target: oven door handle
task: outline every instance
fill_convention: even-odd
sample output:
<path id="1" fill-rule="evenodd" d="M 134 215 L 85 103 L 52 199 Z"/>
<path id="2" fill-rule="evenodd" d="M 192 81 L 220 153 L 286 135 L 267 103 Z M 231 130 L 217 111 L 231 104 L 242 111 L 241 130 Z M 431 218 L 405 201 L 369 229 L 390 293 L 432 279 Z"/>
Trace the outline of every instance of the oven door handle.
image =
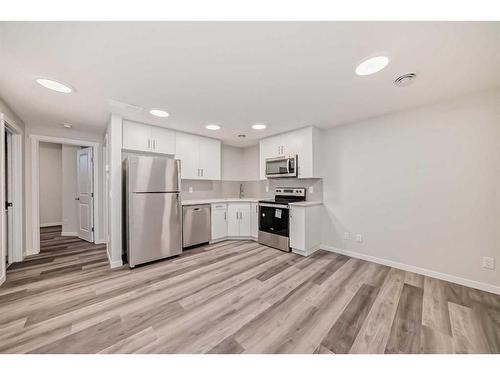
<path id="1" fill-rule="evenodd" d="M 277 204 L 265 203 L 259 203 L 259 206 L 263 207 L 278 208 L 284 209 L 288 209 L 290 208 L 286 205 Z"/>

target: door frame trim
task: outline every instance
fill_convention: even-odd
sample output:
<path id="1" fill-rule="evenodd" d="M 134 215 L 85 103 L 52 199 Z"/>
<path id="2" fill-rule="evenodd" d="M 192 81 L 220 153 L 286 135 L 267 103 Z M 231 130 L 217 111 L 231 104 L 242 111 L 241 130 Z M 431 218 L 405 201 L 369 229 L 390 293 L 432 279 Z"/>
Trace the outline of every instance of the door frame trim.
<path id="1" fill-rule="evenodd" d="M 40 251 L 40 227 L 39 208 L 40 204 L 39 199 L 39 146 L 40 142 L 54 143 L 58 144 L 88 147 L 93 147 L 93 180 L 94 202 L 94 243 L 99 244 L 105 242 L 101 235 L 101 225 L 100 214 L 101 208 L 100 204 L 101 200 L 101 192 L 99 188 L 100 179 L 99 174 L 100 156 L 99 151 L 100 143 L 73 139 L 32 134 L 29 136 L 31 145 L 31 188 L 32 212 L 31 217 L 26 217 L 26 227 L 31 229 L 31 240 L 32 238 L 31 248 L 28 252 L 29 255 L 38 254 Z"/>
<path id="2" fill-rule="evenodd" d="M 0 113 L 0 121 L 5 129 L 11 133 L 11 137 L 12 174 L 11 178 L 12 192 L 12 201 L 13 205 L 12 214 L 12 249 L 11 254 L 7 254 L 9 263 L 18 262 L 23 260 L 24 251 L 23 246 L 23 189 L 24 191 L 23 182 L 23 138 L 24 132 L 15 122 L 4 113 Z M 0 273 L 0 285 L 5 279 L 5 272 L 3 262 L 3 252 L 8 250 L 2 247 L 1 251 L 2 265 Z M 3 242 L 3 218 L 0 222 L 2 223 L 2 233 L 0 236 Z M 2 141 L 1 150 L 3 156 L 4 153 L 4 145 Z M 5 198 L 4 193 L 2 187 L 2 197 Z M 2 166 L 1 170 L 5 169 Z"/>

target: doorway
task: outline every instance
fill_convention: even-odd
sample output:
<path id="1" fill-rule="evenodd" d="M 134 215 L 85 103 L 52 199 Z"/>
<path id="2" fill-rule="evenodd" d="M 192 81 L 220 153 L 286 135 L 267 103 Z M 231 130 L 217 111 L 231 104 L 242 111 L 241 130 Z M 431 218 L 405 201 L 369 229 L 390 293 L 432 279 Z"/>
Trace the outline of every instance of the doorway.
<path id="1" fill-rule="evenodd" d="M 48 238 L 41 233 L 50 233 L 50 239 L 58 233 L 62 237 L 77 237 L 88 242 L 94 242 L 94 230 L 93 173 L 92 147 L 87 147 L 48 142 L 39 142 L 39 192 L 41 199 L 39 205 L 40 239 Z"/>
<path id="2" fill-rule="evenodd" d="M 5 278 L 6 272 L 6 268 L 14 262 L 22 261 L 23 257 L 22 235 L 23 231 L 22 224 L 23 209 L 22 196 L 23 189 L 22 180 L 22 139 L 23 133 L 21 129 L 3 113 L 0 113 L 0 264 L 0 284 Z"/>
<path id="3" fill-rule="evenodd" d="M 41 237 L 40 233 L 41 229 L 46 233 L 53 233 L 43 238 L 53 236 L 55 232 L 60 237 L 70 236 L 79 238 L 89 242 L 101 243 L 100 233 L 99 206 L 99 190 L 98 157 L 99 143 L 51 137 L 31 135 L 31 153 L 32 181 L 31 185 L 32 203 L 32 216 L 30 221 L 32 249 L 29 254 L 38 254 L 40 250 Z M 60 188 L 54 185 L 47 187 L 45 182 L 51 174 L 44 168 L 44 164 L 52 165 L 56 163 L 45 160 L 44 151 L 47 144 L 54 149 L 61 150 L 61 176 L 55 176 L 56 180 L 61 181 Z M 61 207 L 59 216 L 48 218 L 46 214 L 60 202 Z M 60 201 L 44 201 L 45 197 L 53 194 L 59 188 L 61 192 L 59 195 Z M 49 206 L 48 211 L 43 207 Z"/>

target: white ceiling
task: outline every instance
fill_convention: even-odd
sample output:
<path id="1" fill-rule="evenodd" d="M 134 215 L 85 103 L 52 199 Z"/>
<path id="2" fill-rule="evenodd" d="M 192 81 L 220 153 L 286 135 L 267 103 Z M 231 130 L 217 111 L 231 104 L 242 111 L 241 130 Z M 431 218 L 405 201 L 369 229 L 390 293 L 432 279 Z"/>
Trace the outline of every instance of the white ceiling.
<path id="1" fill-rule="evenodd" d="M 72 122 L 76 129 L 103 133 L 110 112 L 114 110 L 131 119 L 219 138 L 230 145 L 246 146 L 265 136 L 309 125 L 331 127 L 382 114 L 438 101 L 445 98 L 500 85 L 500 22 L 157 22 L 0 22 L 0 95 L 26 123 L 59 127 L 62 122 Z M 353 72 L 357 62 L 380 51 L 391 58 L 390 66 L 373 76 L 357 77 Z M 78 91 L 70 95 L 51 92 L 36 84 L 33 79 L 40 76 L 52 78 L 72 85 Z M 414 71 L 419 74 L 415 83 L 407 88 L 397 88 L 391 83 L 397 75 Z M 111 99 L 143 107 L 145 111 L 117 110 L 108 103 Z M 146 112 L 152 107 L 166 109 L 172 115 L 165 119 L 154 118 Z M 266 123 L 269 129 L 260 132 L 249 129 L 253 123 Z M 223 128 L 215 132 L 203 128 L 208 123 L 218 124 Z M 248 134 L 245 140 L 237 139 L 237 134 Z"/>

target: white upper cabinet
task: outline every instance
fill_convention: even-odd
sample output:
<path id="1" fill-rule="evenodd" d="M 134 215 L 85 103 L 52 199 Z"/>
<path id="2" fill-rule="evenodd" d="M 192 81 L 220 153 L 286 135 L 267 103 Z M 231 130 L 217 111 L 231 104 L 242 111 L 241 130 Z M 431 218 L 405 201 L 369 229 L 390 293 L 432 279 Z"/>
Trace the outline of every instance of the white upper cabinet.
<path id="1" fill-rule="evenodd" d="M 127 121 L 123 121 L 123 149 L 150 152 L 151 150 L 151 126 L 143 124 Z"/>
<path id="2" fill-rule="evenodd" d="M 123 139 L 122 148 L 129 150 L 166 154 L 175 155 L 175 131 L 168 129 L 134 122 L 128 121 L 123 121 Z"/>
<path id="3" fill-rule="evenodd" d="M 174 155 L 176 150 L 175 145 L 175 140 L 176 132 L 172 130 L 153 126 L 151 129 L 151 136 L 153 144 L 153 148 L 154 152 L 166 154 L 170 154 Z"/>
<path id="4" fill-rule="evenodd" d="M 212 180 L 221 180 L 221 142 L 215 139 L 207 138 L 200 137 L 199 144 L 201 179 Z"/>
<path id="5" fill-rule="evenodd" d="M 260 147 L 260 179 L 266 179 L 265 172 L 266 159 L 270 158 L 290 156 L 296 154 L 298 157 L 298 178 L 321 178 L 320 134 L 319 130 L 313 127 L 305 128 L 262 139 L 259 143 Z"/>
<path id="6" fill-rule="evenodd" d="M 178 132 L 176 135 L 176 153 L 175 157 L 181 160 L 181 178 L 186 179 L 200 179 L 199 156 L 198 141 L 198 137 L 190 134 Z"/>
<path id="7" fill-rule="evenodd" d="M 181 160 L 181 178 L 188 179 L 221 180 L 221 142 L 213 139 L 180 132 L 177 132 L 175 138 L 176 158 Z"/>

